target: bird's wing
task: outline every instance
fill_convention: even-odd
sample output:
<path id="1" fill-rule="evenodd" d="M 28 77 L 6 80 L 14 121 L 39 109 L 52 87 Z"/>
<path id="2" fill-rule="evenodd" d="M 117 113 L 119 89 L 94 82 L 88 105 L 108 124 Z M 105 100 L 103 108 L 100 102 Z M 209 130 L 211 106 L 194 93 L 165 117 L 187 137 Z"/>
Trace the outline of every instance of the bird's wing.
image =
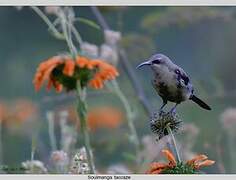
<path id="1" fill-rule="evenodd" d="M 180 69 L 180 77 L 184 82 L 185 86 L 187 86 L 190 81 L 190 80 L 186 72 L 181 68 Z"/>
<path id="2" fill-rule="evenodd" d="M 194 90 L 193 86 L 190 81 L 190 79 L 185 71 L 181 68 L 180 69 L 180 73 L 181 71 L 180 76 L 178 80 L 180 85 L 180 86 L 185 87 L 192 95 L 194 91 Z"/>

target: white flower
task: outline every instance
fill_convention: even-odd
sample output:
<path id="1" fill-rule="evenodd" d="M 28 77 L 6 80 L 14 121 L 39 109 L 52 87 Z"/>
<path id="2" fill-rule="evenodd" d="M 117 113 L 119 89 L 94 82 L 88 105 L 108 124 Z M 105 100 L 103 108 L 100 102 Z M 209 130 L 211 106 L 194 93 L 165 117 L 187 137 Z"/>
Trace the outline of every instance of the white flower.
<path id="1" fill-rule="evenodd" d="M 113 46 L 116 46 L 119 41 L 120 41 L 121 37 L 121 33 L 116 31 L 109 30 L 105 30 L 104 32 L 105 40 L 106 44 Z"/>
<path id="2" fill-rule="evenodd" d="M 69 159 L 67 153 L 61 150 L 57 150 L 59 151 L 53 151 L 51 155 L 51 159 L 52 161 L 55 165 L 64 166 L 68 165 Z"/>
<path id="3" fill-rule="evenodd" d="M 224 128 L 230 132 L 235 134 L 236 124 L 236 108 L 230 108 L 226 109 L 221 115 L 221 119 L 220 120 Z"/>
<path id="4" fill-rule="evenodd" d="M 36 160 L 32 160 L 34 161 L 28 161 L 22 162 L 22 166 L 26 169 L 25 173 L 30 174 L 42 174 L 47 173 L 47 169 L 44 165 L 43 162 Z"/>
<path id="5" fill-rule="evenodd" d="M 46 6 L 45 8 L 45 12 L 48 14 L 57 15 L 60 9 L 60 7 L 58 6 Z"/>
<path id="6" fill-rule="evenodd" d="M 199 129 L 195 124 L 191 123 L 187 123 L 183 125 L 183 129 L 181 130 L 185 133 L 188 133 L 188 136 L 190 133 L 191 136 L 196 137 L 199 133 Z"/>
<path id="7" fill-rule="evenodd" d="M 79 150 L 75 155 L 72 160 L 71 166 L 70 169 L 70 173 L 75 174 L 88 174 L 90 171 L 90 169 L 88 165 L 86 152 L 84 147 L 80 149 Z"/>
<path id="8" fill-rule="evenodd" d="M 118 61 L 118 57 L 119 59 L 117 51 L 113 48 L 106 44 L 102 44 L 104 45 L 101 45 L 100 54 L 100 59 L 106 60 L 109 63 L 113 65 L 117 65 Z"/>
<path id="9" fill-rule="evenodd" d="M 97 58 L 98 56 L 98 47 L 94 44 L 89 43 L 87 42 L 83 42 L 80 47 L 85 56 L 87 56 L 91 58 Z"/>

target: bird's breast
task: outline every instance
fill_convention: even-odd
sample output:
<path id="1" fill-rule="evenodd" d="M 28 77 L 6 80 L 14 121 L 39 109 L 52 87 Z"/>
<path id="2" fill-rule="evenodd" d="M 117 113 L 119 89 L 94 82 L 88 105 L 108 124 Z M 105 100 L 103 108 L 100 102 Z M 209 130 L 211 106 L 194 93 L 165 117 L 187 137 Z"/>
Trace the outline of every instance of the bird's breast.
<path id="1" fill-rule="evenodd" d="M 179 86 L 179 83 L 176 77 L 175 78 L 175 74 L 169 72 L 169 73 L 162 74 L 160 73 L 156 74 L 154 79 L 153 80 L 153 85 L 158 93 L 163 99 L 173 102 L 179 103 L 185 100 L 186 100 L 186 95 L 185 91 L 183 87 Z"/>

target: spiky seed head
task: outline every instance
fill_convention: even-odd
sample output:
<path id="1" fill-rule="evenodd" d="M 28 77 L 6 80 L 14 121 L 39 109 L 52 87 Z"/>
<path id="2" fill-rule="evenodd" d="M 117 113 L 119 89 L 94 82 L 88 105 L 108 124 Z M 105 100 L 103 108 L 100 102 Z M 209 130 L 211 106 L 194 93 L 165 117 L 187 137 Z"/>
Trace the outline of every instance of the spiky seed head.
<path id="1" fill-rule="evenodd" d="M 158 136 L 158 140 L 159 140 L 163 137 L 169 135 L 169 133 L 167 129 L 167 125 L 168 125 L 170 129 L 171 129 L 173 133 L 177 133 L 180 128 L 182 124 L 182 120 L 179 118 L 177 114 L 166 113 L 164 112 L 160 114 L 158 113 L 160 112 L 154 112 L 150 119 L 150 125 L 152 132 Z"/>

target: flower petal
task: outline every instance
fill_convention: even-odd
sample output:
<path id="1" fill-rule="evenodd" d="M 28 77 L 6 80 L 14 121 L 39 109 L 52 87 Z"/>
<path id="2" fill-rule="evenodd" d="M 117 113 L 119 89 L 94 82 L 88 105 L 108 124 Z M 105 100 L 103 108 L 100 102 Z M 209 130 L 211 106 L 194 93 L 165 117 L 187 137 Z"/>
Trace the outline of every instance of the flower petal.
<path id="1" fill-rule="evenodd" d="M 63 63 L 62 59 L 58 56 L 55 56 L 41 63 L 37 69 L 33 82 L 34 86 L 35 86 L 35 90 L 38 91 L 41 87 L 44 81 L 50 79 L 50 75 L 54 68 L 59 64 Z"/>
<path id="2" fill-rule="evenodd" d="M 81 68 L 82 68 L 86 67 L 89 62 L 89 60 L 87 58 L 78 56 L 76 59 L 76 64 Z"/>
<path id="3" fill-rule="evenodd" d="M 170 165 L 176 166 L 177 163 L 175 158 L 173 154 L 168 150 L 162 150 L 162 152 L 165 156 L 170 162 Z"/>
<path id="4" fill-rule="evenodd" d="M 195 168 L 198 169 L 202 167 L 203 167 L 212 165 L 216 162 L 212 160 L 206 160 L 204 161 L 199 163 L 195 165 Z"/>
<path id="5" fill-rule="evenodd" d="M 65 61 L 64 70 L 63 68 L 63 73 L 68 76 L 73 76 L 75 67 L 75 61 L 71 59 L 66 59 Z"/>
<path id="6" fill-rule="evenodd" d="M 156 162 L 152 162 L 154 163 L 151 163 L 150 167 L 146 172 L 146 174 L 158 174 L 164 169 L 168 167 L 168 164 L 164 163 Z"/>
<path id="7" fill-rule="evenodd" d="M 207 155 L 201 154 L 194 157 L 194 158 L 188 161 L 187 162 L 186 164 L 190 165 L 194 165 L 196 162 L 205 160 L 209 157 L 205 156 Z"/>

